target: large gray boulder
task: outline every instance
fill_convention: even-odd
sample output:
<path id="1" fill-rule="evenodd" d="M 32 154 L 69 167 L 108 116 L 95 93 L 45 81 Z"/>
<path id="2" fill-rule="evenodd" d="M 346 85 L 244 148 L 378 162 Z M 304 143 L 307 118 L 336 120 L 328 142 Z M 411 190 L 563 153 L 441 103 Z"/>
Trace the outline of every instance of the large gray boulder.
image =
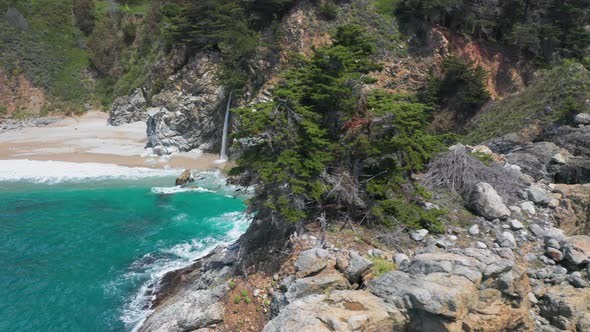
<path id="1" fill-rule="evenodd" d="M 143 91 L 138 88 L 133 91 L 129 96 L 119 97 L 114 102 L 107 121 L 110 125 L 119 126 L 124 124 L 142 121 L 146 121 L 147 117 L 146 109 L 147 101 Z"/>
<path id="2" fill-rule="evenodd" d="M 480 182 L 473 187 L 468 197 L 468 206 L 477 214 L 489 220 L 500 219 L 505 219 L 510 216 L 511 212 L 503 202 L 502 198 L 497 193 L 493 187 L 489 184 L 484 182 Z"/>
<path id="3" fill-rule="evenodd" d="M 539 186 L 535 185 L 533 185 L 527 189 L 527 195 L 528 199 L 536 204 L 545 205 L 547 205 L 551 200 L 551 198 L 545 190 Z"/>
<path id="4" fill-rule="evenodd" d="M 580 113 L 575 116 L 574 121 L 577 124 L 586 125 L 590 125 L 590 113 Z"/>
<path id="5" fill-rule="evenodd" d="M 382 299 L 366 291 L 335 290 L 327 294 L 317 294 L 298 299 L 294 301 L 280 311 L 278 315 L 266 324 L 262 332 L 284 332 L 307 331 L 321 332 L 340 331 L 346 332 L 359 331 L 395 331 L 396 327 L 404 325 L 404 317 L 397 311 L 384 303 Z"/>
<path id="6" fill-rule="evenodd" d="M 584 264 L 590 263 L 590 236 L 582 235 L 566 237 L 560 244 L 564 255 L 564 259 L 570 263 L 576 266 Z"/>
<path id="7" fill-rule="evenodd" d="M 350 259 L 346 267 L 343 272 L 347 278 L 351 283 L 360 283 L 362 279 L 363 274 L 369 270 L 373 265 L 372 261 L 362 256 L 356 251 L 350 251 Z"/>
<path id="8" fill-rule="evenodd" d="M 148 318 L 138 331 L 145 332 L 176 332 L 194 330 L 217 324 L 222 322 L 224 318 L 224 307 L 220 302 L 225 294 L 223 285 L 214 288 L 197 290 L 186 294 L 182 297 L 157 311 Z"/>
<path id="9" fill-rule="evenodd" d="M 368 287 L 369 291 L 399 309 L 419 310 L 453 319 L 462 319 L 472 309 L 477 305 L 478 295 L 476 286 L 466 278 L 445 273 L 432 273 L 425 276 L 416 276 L 400 271 L 393 271 L 369 282 Z"/>
<path id="10" fill-rule="evenodd" d="M 297 271 L 298 276 L 303 277 L 316 273 L 326 268 L 329 262 L 330 256 L 329 252 L 327 250 L 320 248 L 313 248 L 308 250 L 301 252 L 295 264 Z"/>

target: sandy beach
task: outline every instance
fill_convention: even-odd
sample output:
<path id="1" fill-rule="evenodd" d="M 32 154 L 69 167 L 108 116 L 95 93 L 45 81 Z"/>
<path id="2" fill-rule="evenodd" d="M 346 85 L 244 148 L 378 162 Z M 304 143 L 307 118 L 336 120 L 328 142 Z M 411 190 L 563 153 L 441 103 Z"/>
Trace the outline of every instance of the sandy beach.
<path id="1" fill-rule="evenodd" d="M 145 148 L 147 140 L 146 133 L 146 125 L 143 121 L 114 127 L 107 124 L 108 114 L 101 112 L 90 112 L 78 117 L 70 117 L 45 127 L 33 127 L 0 132 L 0 160 L 25 159 L 43 161 L 58 161 L 88 163 L 102 163 L 133 167 L 196 169 L 209 169 L 221 167 L 215 163 L 219 156 L 194 151 L 183 153 L 168 157 L 149 155 Z"/>

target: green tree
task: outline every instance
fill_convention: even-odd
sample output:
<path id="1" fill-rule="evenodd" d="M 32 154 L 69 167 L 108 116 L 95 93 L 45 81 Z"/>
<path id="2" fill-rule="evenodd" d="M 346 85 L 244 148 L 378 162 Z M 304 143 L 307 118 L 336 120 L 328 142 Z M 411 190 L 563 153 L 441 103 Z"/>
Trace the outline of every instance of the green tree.
<path id="1" fill-rule="evenodd" d="M 93 0 L 74 0 L 73 5 L 73 12 L 75 17 L 76 25 L 79 29 L 87 35 L 91 34 L 94 28 L 95 24 L 95 5 Z"/>

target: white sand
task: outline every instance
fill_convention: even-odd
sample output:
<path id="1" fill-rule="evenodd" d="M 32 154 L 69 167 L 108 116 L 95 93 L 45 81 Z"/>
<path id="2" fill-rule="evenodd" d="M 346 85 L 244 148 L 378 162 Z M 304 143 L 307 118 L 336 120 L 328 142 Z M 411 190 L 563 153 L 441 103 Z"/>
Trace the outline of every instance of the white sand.
<path id="1" fill-rule="evenodd" d="M 178 154 L 171 157 L 150 156 L 145 148 L 147 142 L 146 125 L 143 121 L 119 126 L 111 126 L 107 124 L 107 114 L 100 112 L 90 112 L 80 117 L 67 118 L 46 127 L 34 127 L 8 131 L 0 133 L 0 159 L 9 160 L 15 159 L 44 160 L 92 163 L 106 163 L 134 167 L 209 169 L 221 166 L 214 163 L 218 156 L 209 154 L 203 154 L 198 151 L 194 151 Z"/>

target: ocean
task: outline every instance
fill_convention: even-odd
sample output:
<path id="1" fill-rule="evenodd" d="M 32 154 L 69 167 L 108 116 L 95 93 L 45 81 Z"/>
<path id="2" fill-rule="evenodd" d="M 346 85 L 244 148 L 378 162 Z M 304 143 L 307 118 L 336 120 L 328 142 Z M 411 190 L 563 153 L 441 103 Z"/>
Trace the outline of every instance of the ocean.
<path id="1" fill-rule="evenodd" d="M 149 314 L 147 290 L 149 286 L 169 271 L 186 266 L 218 245 L 235 241 L 248 227 L 252 217 L 245 213 L 244 197 L 235 197 L 235 188 L 226 185 L 222 176 L 216 171 L 196 172 L 198 188 L 186 189 L 173 186 L 174 180 L 182 170 L 159 170 L 144 168 L 131 168 L 102 164 L 84 164 L 20 160 L 0 161 L 0 331 L 131 331 Z"/>

